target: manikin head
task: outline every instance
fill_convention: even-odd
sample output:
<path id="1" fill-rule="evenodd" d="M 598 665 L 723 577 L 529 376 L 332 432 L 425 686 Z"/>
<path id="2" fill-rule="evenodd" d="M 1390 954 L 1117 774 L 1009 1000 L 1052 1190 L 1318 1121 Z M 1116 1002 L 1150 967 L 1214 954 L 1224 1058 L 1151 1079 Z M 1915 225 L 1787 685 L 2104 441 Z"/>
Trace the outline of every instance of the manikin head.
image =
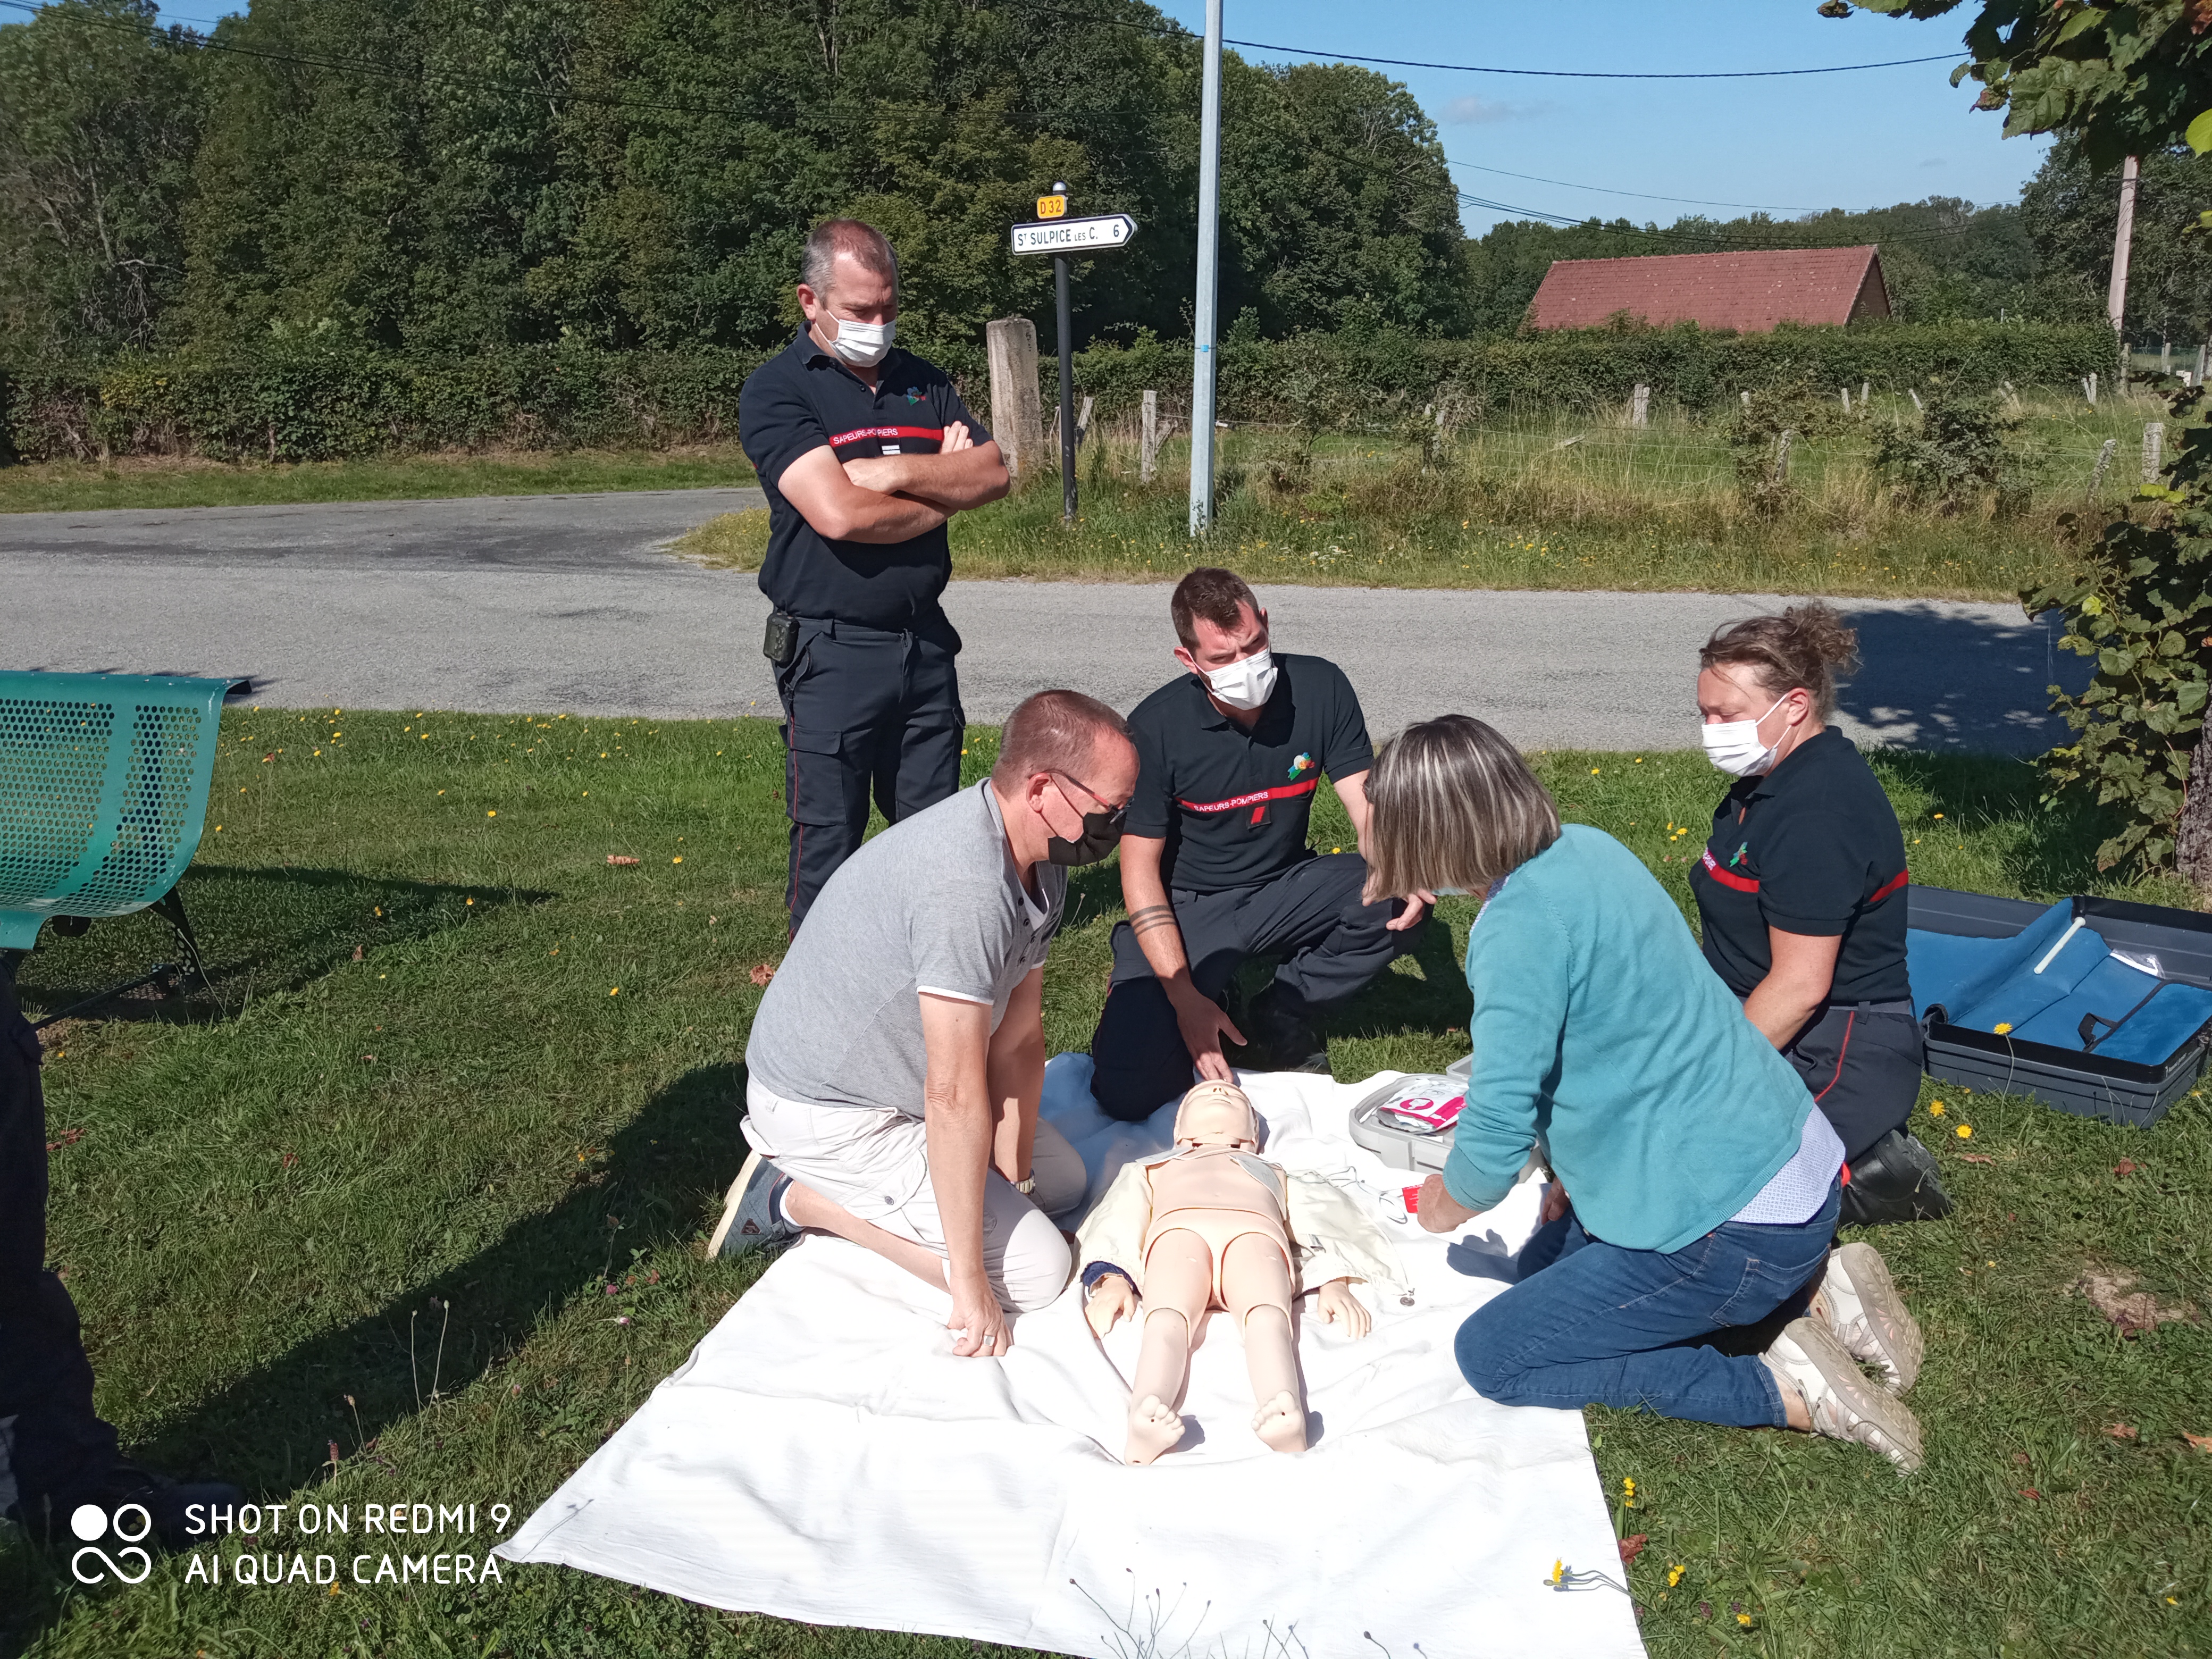
<path id="1" fill-rule="evenodd" d="M 1177 1146 L 1228 1146 L 1244 1151 L 1259 1150 L 1259 1120 L 1245 1092 L 1233 1084 L 1209 1079 L 1193 1087 L 1182 1098 L 1172 1133 Z"/>

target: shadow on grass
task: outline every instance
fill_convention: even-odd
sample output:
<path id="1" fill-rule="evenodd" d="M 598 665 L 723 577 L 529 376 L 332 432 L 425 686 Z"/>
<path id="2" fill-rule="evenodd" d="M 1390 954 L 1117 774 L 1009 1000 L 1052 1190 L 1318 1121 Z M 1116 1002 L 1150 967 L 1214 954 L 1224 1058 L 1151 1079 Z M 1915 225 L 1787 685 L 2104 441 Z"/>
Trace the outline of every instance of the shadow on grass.
<path id="1" fill-rule="evenodd" d="M 1431 1033 L 1456 1028 L 1462 1038 L 1473 1012 L 1472 998 L 1461 965 L 1454 953 L 1449 929 L 1433 915 L 1419 927 L 1413 946 L 1400 962 L 1411 961 L 1419 968 L 1419 976 L 1394 969 L 1379 975 L 1324 1023 L 1329 1036 L 1366 1038 L 1392 1036 L 1408 1031 Z"/>
<path id="2" fill-rule="evenodd" d="M 744 1066 L 723 1063 L 692 1070 L 659 1092 L 611 1141 L 596 1169 L 580 1169 L 570 1193 L 548 1212 L 518 1218 L 498 1241 L 464 1264 L 407 1288 L 376 1312 L 308 1340 L 231 1384 L 133 1449 L 155 1468 L 211 1472 L 274 1496 L 299 1486 L 325 1461 L 328 1442 L 372 1441 L 439 1394 L 455 1395 L 525 1343 L 540 1320 L 629 1260 L 629 1253 L 688 1242 L 701 1225 L 701 1172 L 737 1168 Z M 440 1329 L 434 1302 L 451 1305 L 441 1358 L 433 1359 Z"/>
<path id="3" fill-rule="evenodd" d="M 507 906 L 538 904 L 556 896 L 548 891 L 392 880 L 338 869 L 212 866 L 192 869 L 180 887 L 219 1003 L 234 1012 L 252 996 L 298 989 L 349 959 L 356 950 L 420 939 Z M 151 909 L 94 923 L 87 934 L 64 939 L 47 928 L 40 948 L 22 961 L 15 983 L 27 1013 L 33 1020 L 145 973 L 157 962 L 179 963 L 181 950 L 167 922 Z M 101 1004 L 86 1016 L 95 1020 L 175 1022 L 216 1018 L 203 989 L 182 996 L 135 994 Z"/>
<path id="4" fill-rule="evenodd" d="M 1872 758 L 1890 784 L 1920 790 L 1969 823 L 2016 828 L 2017 838 L 2001 854 L 2001 866 L 2008 880 L 2025 895 L 2053 897 L 2112 888 L 2126 873 L 2099 871 L 2096 851 L 2124 822 L 2119 814 L 2075 795 L 2046 805 L 2042 800 L 2046 781 L 2030 761 L 1993 756 L 1934 755 L 1889 750 Z"/>

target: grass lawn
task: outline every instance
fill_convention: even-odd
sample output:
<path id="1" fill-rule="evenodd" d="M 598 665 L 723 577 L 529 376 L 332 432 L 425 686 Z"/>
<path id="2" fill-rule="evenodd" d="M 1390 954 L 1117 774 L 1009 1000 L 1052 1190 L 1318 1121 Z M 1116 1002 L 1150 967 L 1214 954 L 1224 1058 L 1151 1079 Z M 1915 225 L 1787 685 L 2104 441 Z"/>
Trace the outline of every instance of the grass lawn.
<path id="1" fill-rule="evenodd" d="M 223 1471 L 274 1501 L 505 1503 L 526 1514 L 630 1413 L 756 1275 L 697 1255 L 741 1151 L 737 1117 L 755 968 L 781 953 L 781 750 L 770 726 L 259 710 L 228 714 L 208 831 L 186 891 L 232 1017 L 212 1023 L 155 1002 L 49 1034 L 52 1255 L 81 1302 L 106 1410 L 149 1461 L 179 1472 Z M 1607 1489 L 1637 1483 L 1622 1529 L 1651 1540 L 1629 1572 L 1656 1654 L 2185 1654 L 2212 1645 L 2212 1457 L 2183 1437 L 2212 1433 L 2212 1336 L 2187 1322 L 2127 1341 L 2068 1287 L 2087 1267 L 2131 1271 L 2161 1297 L 2203 1299 L 2212 1227 L 2212 1112 L 2193 1097 L 2148 1133 L 2077 1121 L 2021 1100 L 1946 1091 L 1947 1115 L 1918 1119 L 1960 1202 L 1954 1218 L 1879 1236 L 1929 1334 L 1929 1363 L 1911 1401 L 1926 1426 L 1928 1467 L 1907 1482 L 1869 1453 L 1829 1441 L 1589 1413 Z M 93 1659 L 386 1655 L 945 1655 L 977 1651 L 969 1643 L 827 1630 L 714 1612 L 564 1570 L 511 1567 L 493 1588 L 210 1588 L 168 1559 L 143 1587 L 82 1592 L 17 1536 L 0 1533 L 0 1649 Z M 2038 808 L 2027 769 L 2000 761 L 1892 757 L 1880 766 L 1908 827 L 1915 881 L 2042 896 L 2093 887 L 2096 824 Z M 1721 781 L 1692 755 L 1540 755 L 1568 814 L 1621 836 L 1686 905 L 1686 866 Z M 1331 1034 L 1337 1076 L 1444 1062 L 1461 1050 L 1467 997 L 1455 965 L 1473 906 L 1452 900 L 1443 939 L 1370 988 Z M 1118 884 L 1111 866 L 1079 874 L 1046 996 L 1052 1047 L 1082 1047 L 1103 997 Z M 45 948 L 23 966 L 27 1000 L 46 1008 L 167 952 L 158 925 L 140 916 Z M 1342 813 L 1324 797 L 1318 844 L 1346 840 Z M 994 738 L 977 729 L 966 764 L 980 775 Z"/>
<path id="2" fill-rule="evenodd" d="M 736 442 L 647 452 L 517 451 L 270 465 L 156 459 L 80 463 L 62 461 L 0 467 L 0 512 L 76 511 L 129 507 L 155 508 L 664 489 L 753 484 L 756 477 Z"/>

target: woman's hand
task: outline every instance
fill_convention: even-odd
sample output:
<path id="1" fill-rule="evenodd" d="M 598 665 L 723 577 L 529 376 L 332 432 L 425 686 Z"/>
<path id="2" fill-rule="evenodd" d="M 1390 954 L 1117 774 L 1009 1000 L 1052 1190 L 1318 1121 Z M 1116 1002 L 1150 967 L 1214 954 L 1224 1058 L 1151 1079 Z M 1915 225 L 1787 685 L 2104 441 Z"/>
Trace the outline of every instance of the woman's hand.
<path id="1" fill-rule="evenodd" d="M 1117 1271 L 1102 1278 L 1090 1295 L 1084 1311 L 1095 1335 L 1103 1339 L 1114 1326 L 1133 1314 L 1138 1299 L 1132 1281 Z"/>
<path id="2" fill-rule="evenodd" d="M 1417 1218 L 1425 1231 L 1433 1233 L 1452 1232 L 1482 1212 L 1462 1205 L 1449 1194 L 1440 1174 L 1432 1174 L 1424 1182 L 1417 1199 Z"/>
<path id="3" fill-rule="evenodd" d="M 1555 1178 L 1547 1184 L 1540 1208 L 1539 1226 L 1549 1224 L 1567 1213 L 1571 1206 L 1571 1200 L 1563 1186 Z"/>
<path id="4" fill-rule="evenodd" d="M 1342 1325 L 1346 1334 L 1354 1340 L 1365 1337 L 1371 1327 L 1371 1316 L 1352 1291 L 1347 1278 L 1328 1281 L 1321 1286 L 1316 1301 L 1317 1310 L 1326 1322 Z"/>

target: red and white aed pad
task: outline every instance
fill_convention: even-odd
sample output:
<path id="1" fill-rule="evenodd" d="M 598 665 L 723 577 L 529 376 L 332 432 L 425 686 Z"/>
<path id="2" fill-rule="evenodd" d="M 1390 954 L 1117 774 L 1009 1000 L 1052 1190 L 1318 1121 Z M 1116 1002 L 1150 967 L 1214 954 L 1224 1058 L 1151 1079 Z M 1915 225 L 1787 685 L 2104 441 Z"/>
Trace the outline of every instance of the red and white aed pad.
<path id="1" fill-rule="evenodd" d="M 1452 1145 L 1452 1131 L 1464 1105 L 1464 1082 L 1443 1074 L 1415 1074 L 1395 1079 L 1357 1103 L 1349 1116 L 1352 1139 L 1395 1168 L 1423 1171 L 1441 1170 Z"/>

